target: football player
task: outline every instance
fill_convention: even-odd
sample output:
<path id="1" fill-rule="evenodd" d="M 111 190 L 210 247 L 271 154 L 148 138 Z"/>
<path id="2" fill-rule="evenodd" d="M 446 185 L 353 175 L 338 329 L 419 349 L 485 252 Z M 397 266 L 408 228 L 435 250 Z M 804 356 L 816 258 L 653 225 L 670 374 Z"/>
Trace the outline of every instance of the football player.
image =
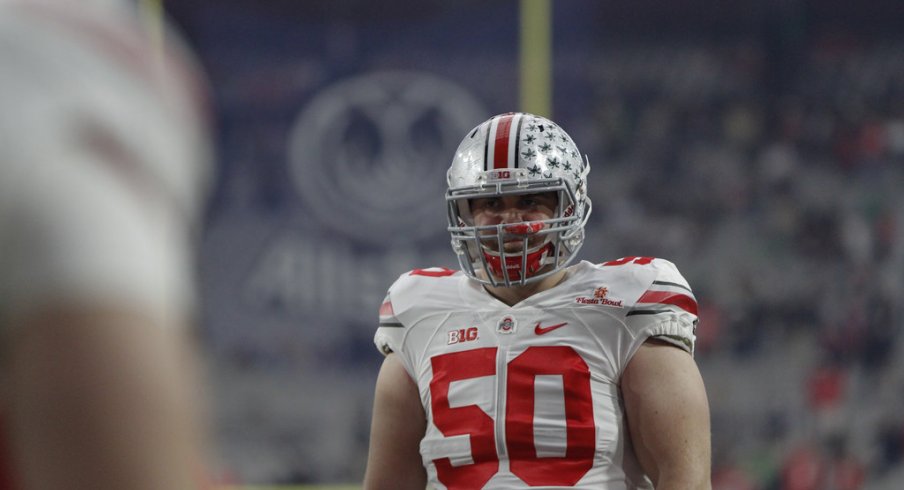
<path id="1" fill-rule="evenodd" d="M 438 489 L 515 489 L 537 487 L 552 489 L 710 489 L 710 428 L 707 395 L 693 356 L 698 307 L 690 286 L 671 262 L 653 257 L 627 257 L 602 263 L 572 262 L 581 247 L 591 204 L 587 191 L 588 162 L 564 130 L 548 119 L 522 112 L 493 116 L 469 132 L 457 150 L 447 176 L 448 227 L 461 269 L 428 268 L 406 272 L 391 286 L 381 309 L 375 344 L 386 356 L 377 379 L 365 489 L 423 489 L 428 482 Z"/>
<path id="2" fill-rule="evenodd" d="M 188 53 L 174 41 L 160 46 L 126 0 L 1 0 L 0 9 L 0 277 L 0 489 L 181 490 L 201 488 L 206 457 L 197 356 L 189 335 L 195 304 L 192 231 L 208 178 L 210 149 L 202 80 Z"/>

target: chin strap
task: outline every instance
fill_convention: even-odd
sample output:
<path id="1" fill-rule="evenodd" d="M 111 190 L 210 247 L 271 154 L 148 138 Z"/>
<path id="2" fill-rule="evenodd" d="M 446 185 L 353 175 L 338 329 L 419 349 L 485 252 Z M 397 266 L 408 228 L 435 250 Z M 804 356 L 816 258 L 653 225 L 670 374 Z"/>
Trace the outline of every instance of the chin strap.
<path id="1" fill-rule="evenodd" d="M 553 250 L 553 244 L 549 242 L 532 252 L 526 252 L 526 270 L 522 270 L 525 253 L 518 253 L 517 255 L 507 254 L 497 254 L 484 251 L 484 256 L 491 272 L 495 277 L 504 278 L 505 276 L 502 267 L 503 258 L 508 275 L 509 281 L 521 281 L 523 277 L 529 277 L 537 272 L 546 264 L 546 260 Z"/>

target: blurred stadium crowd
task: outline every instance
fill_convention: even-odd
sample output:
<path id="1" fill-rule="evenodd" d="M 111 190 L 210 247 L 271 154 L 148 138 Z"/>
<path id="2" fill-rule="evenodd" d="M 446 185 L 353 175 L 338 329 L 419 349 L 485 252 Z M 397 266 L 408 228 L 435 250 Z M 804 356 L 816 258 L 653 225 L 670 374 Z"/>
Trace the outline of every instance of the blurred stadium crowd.
<path id="1" fill-rule="evenodd" d="M 899 488 L 902 484 L 904 374 L 901 302 L 904 286 L 904 210 L 900 189 L 904 181 L 904 43 L 866 50 L 856 45 L 827 43 L 806 50 L 789 70 L 780 90 L 770 92 L 762 77 L 776 69 L 764 53 L 743 45 L 726 48 L 653 48 L 646 52 L 622 52 L 615 56 L 625 63 L 600 63 L 598 108 L 585 121 L 588 134 L 575 136 L 580 141 L 601 139 L 594 170 L 595 218 L 603 233 L 588 248 L 672 257 L 694 286 L 702 308 L 697 353 L 712 403 L 714 446 L 714 489 L 824 489 Z"/>

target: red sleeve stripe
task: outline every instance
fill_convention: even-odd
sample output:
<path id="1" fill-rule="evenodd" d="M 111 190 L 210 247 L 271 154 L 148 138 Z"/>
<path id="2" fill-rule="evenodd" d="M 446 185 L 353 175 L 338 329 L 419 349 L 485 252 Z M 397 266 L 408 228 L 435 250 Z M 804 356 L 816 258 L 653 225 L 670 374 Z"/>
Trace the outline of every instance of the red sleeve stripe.
<path id="1" fill-rule="evenodd" d="M 637 303 L 658 304 L 663 304 L 676 306 L 697 316 L 698 310 L 697 302 L 694 298 L 684 294 L 667 291 L 647 291 L 638 299 Z"/>
<path id="2" fill-rule="evenodd" d="M 394 316 L 393 308 L 391 302 L 387 301 L 380 306 L 379 312 L 379 316 L 381 317 Z"/>
<path id="3" fill-rule="evenodd" d="M 413 270 L 408 274 L 411 276 L 444 277 L 454 275 L 457 271 L 443 267 L 434 267 L 436 268 L 422 269 L 417 269 Z"/>

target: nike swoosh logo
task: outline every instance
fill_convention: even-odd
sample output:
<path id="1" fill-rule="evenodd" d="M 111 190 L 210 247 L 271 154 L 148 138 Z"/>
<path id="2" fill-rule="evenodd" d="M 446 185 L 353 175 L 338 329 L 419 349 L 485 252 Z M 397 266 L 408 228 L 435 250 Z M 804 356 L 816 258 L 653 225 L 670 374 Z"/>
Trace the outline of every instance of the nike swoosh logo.
<path id="1" fill-rule="evenodd" d="M 534 331 L 536 335 L 543 335 L 568 324 L 566 322 L 546 327 L 541 327 L 541 324 L 538 322 L 535 327 Z"/>

